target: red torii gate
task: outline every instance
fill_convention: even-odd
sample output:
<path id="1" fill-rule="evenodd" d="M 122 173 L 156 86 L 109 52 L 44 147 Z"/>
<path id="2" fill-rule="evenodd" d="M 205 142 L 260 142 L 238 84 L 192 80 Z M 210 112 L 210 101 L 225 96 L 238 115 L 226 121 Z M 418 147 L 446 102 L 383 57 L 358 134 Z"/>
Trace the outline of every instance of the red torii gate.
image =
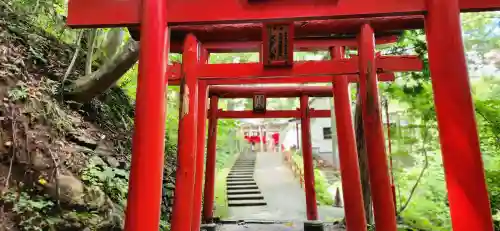
<path id="1" fill-rule="evenodd" d="M 461 36 L 459 12 L 498 10 L 500 6 L 499 0 L 417 0 L 413 1 L 387 0 L 340 0 L 336 1 L 324 0 L 303 1 L 299 0 L 265 1 L 247 1 L 219 0 L 216 5 L 212 1 L 200 0 L 106 0 L 69 0 L 68 25 L 86 27 L 140 25 L 142 41 L 140 55 L 139 75 L 136 102 L 136 118 L 126 223 L 126 230 L 158 230 L 163 157 L 165 74 L 169 38 L 168 27 L 207 24 L 258 22 L 273 20 L 293 21 L 331 19 L 363 18 L 349 28 L 343 28 L 344 33 L 351 30 L 359 33 L 359 70 L 356 66 L 344 65 L 340 68 L 330 67 L 336 62 L 314 63 L 294 66 L 288 71 L 265 70 L 256 66 L 236 67 L 236 74 L 242 74 L 247 78 L 238 78 L 241 84 L 250 78 L 266 78 L 280 74 L 287 76 L 316 74 L 329 75 L 359 74 L 364 124 L 368 149 L 370 160 L 370 173 L 373 180 L 380 183 L 381 190 L 373 194 L 376 229 L 382 231 L 396 231 L 394 214 L 379 214 L 379 209 L 387 206 L 394 208 L 389 192 L 387 172 L 377 172 L 373 162 L 382 162 L 381 168 L 387 170 L 377 94 L 377 63 L 374 54 L 373 28 L 381 30 L 388 28 L 394 30 L 411 28 L 416 16 L 424 15 L 427 35 L 430 64 L 450 208 L 453 230 L 469 230 L 471 226 L 479 230 L 493 230 L 475 121 Z M 233 66 L 205 66 L 199 64 L 198 42 L 194 36 L 188 35 L 184 43 L 182 101 L 179 131 L 179 165 L 187 168 L 177 172 L 177 182 L 193 182 L 194 166 L 189 167 L 200 149 L 189 143 L 197 135 L 197 93 L 206 94 L 206 80 L 214 81 L 237 76 L 216 76 L 217 72 Z M 174 231 L 191 231 L 191 204 L 185 205 L 177 198 L 194 196 L 190 189 L 179 187 L 176 191 L 172 227 Z M 396 20 L 375 18 L 388 15 L 399 16 Z M 306 71 L 312 69 L 323 71 L 312 73 Z M 207 74 L 198 79 L 199 73 Z M 201 104 L 207 97 L 200 97 Z M 198 140 L 204 135 L 198 134 Z"/>
<path id="2" fill-rule="evenodd" d="M 415 56 L 376 56 L 379 61 L 378 72 L 380 72 L 379 81 L 394 81 L 393 71 L 400 71 L 421 70 L 422 66 L 420 59 Z M 300 111 L 269 111 L 264 114 L 255 115 L 252 111 L 234 112 L 228 112 L 220 111 L 217 118 L 301 118 Z M 205 187 L 210 187 L 205 189 L 205 194 L 204 198 L 212 198 L 211 200 L 205 201 L 204 216 L 205 221 L 212 221 L 212 211 L 213 197 L 213 191 L 215 172 L 215 156 L 207 158 L 207 162 Z M 304 91 L 303 93 L 312 95 L 316 97 L 331 96 L 331 89 L 308 87 L 303 88 L 305 89 L 266 88 L 266 96 L 271 97 L 298 97 L 296 90 Z M 299 41 L 297 47 L 304 50 L 309 50 L 308 46 L 317 49 L 326 49 L 335 45 L 339 45 L 343 44 L 353 46 L 357 46 L 352 39 L 344 39 L 337 41 L 323 40 L 323 43 L 317 44 L 311 41 Z M 206 51 L 202 51 L 202 60 L 206 63 L 211 51 L 215 51 L 222 52 L 233 49 L 248 49 L 244 47 L 253 44 L 237 42 L 223 46 L 215 43 L 203 46 Z M 311 77 L 304 77 L 291 79 L 282 77 L 268 78 L 263 80 L 274 83 L 289 83 L 294 81 L 301 82 L 335 82 L 337 78 L 327 75 L 323 76 Z M 217 94 L 225 91 L 224 98 L 251 98 L 256 89 L 248 88 L 238 88 L 235 95 L 231 93 L 233 89 L 225 87 L 215 86 L 210 89 L 212 94 Z M 235 73 L 232 79 L 214 80 L 209 79 L 205 80 L 205 84 L 227 84 L 250 83 L 263 83 L 261 79 L 233 79 L 241 76 Z M 312 214 L 307 218 L 313 220 L 318 219 L 315 204 L 314 188 L 306 187 L 309 191 L 307 199 L 308 203 L 308 210 Z M 180 65 L 169 66 L 169 84 L 178 84 L 180 79 L 178 76 Z M 198 153 L 197 159 L 196 181 L 196 185 L 202 185 L 201 179 L 203 170 L 202 165 L 203 163 L 200 157 L 204 153 Z M 330 111 L 326 110 L 316 111 L 312 109 L 309 113 L 311 118 L 330 117 Z M 388 38 L 376 39 L 377 43 L 383 44 L 395 41 L 396 37 L 392 36 Z M 254 68 L 260 70 L 259 66 L 253 64 L 249 65 L 245 64 L 240 64 L 241 69 L 247 69 Z M 192 230 L 197 230 L 196 224 L 199 219 L 195 213 L 193 216 L 193 226 Z M 313 187 L 314 180 L 312 167 L 308 176 L 312 183 L 307 185 Z M 357 82 L 356 75 L 349 75 L 347 78 L 349 82 Z M 216 143 L 209 143 L 209 152 L 215 152 Z M 212 132 L 209 139 L 215 142 L 216 132 Z M 357 56 L 351 56 L 350 65 L 357 61 Z M 204 140 L 198 140 L 198 145 L 204 147 Z M 196 186 L 195 194 L 202 193 L 198 186 Z M 203 103 L 200 103 L 199 111 L 204 108 Z M 203 125 L 201 125 L 198 132 L 204 131 Z M 199 196 L 195 195 L 194 199 L 198 200 Z M 309 67 L 303 69 L 309 72 Z M 235 64 L 228 64 L 234 68 Z M 307 144 L 302 147 L 308 149 Z M 305 153 L 311 153 L 312 151 L 305 151 Z M 193 210 L 198 211 L 197 206 Z M 233 69 L 226 69 L 230 72 Z M 195 200 L 194 204 L 199 203 Z M 273 74 L 277 76 L 282 74 Z M 312 162 L 312 153 L 310 158 Z M 210 128 L 210 132 L 214 128 Z M 232 73 L 225 73 L 229 75 Z"/>
<path id="3" fill-rule="evenodd" d="M 380 81 L 394 81 L 393 71 L 416 71 L 421 70 L 422 64 L 419 58 L 415 56 L 377 56 L 377 60 L 381 60 L 377 71 L 381 73 L 380 77 Z M 295 88 L 267 88 L 266 96 L 273 97 L 298 97 L 297 90 L 304 94 L 318 97 L 325 96 L 332 96 L 331 89 L 309 87 Z M 300 111 L 269 111 L 263 114 L 256 115 L 252 111 L 234 112 L 224 112 L 222 111 L 218 113 L 218 118 L 276 118 L 301 117 Z M 194 204 L 193 211 L 198 211 L 201 200 L 201 191 L 203 167 L 203 150 L 199 149 L 197 154 L 196 161 L 197 162 L 195 180 Z M 215 86 L 211 88 L 212 94 L 220 93 L 225 91 L 224 98 L 250 98 L 257 89 L 249 87 L 233 89 L 221 86 Z M 212 187 L 205 190 L 205 198 L 212 198 L 212 199 L 204 204 L 207 206 L 213 204 L 213 178 L 215 173 L 215 157 L 210 157 L 207 161 L 207 170 L 205 186 Z M 296 81 L 305 82 L 321 81 L 332 82 L 336 82 L 336 77 L 327 75 L 316 77 L 303 77 L 287 78 L 285 76 L 263 79 L 275 83 L 282 81 L 288 83 Z M 311 161 L 310 173 L 308 173 L 309 191 L 307 199 L 309 204 L 308 211 L 310 211 L 308 219 L 313 220 L 317 220 L 317 213 L 315 205 L 314 179 Z M 253 79 L 241 78 L 236 81 L 233 79 L 214 80 L 210 79 L 202 80 L 199 77 L 201 87 L 205 88 L 205 85 L 210 85 L 223 83 L 227 84 L 250 83 L 259 79 Z M 330 111 L 326 110 L 315 111 L 311 110 L 307 113 L 312 117 L 330 117 Z M 169 83 L 176 84 L 180 82 L 176 74 L 181 71 L 169 71 Z M 192 230 L 198 230 L 198 225 L 200 218 L 198 213 L 193 213 Z M 210 53 L 201 51 L 202 60 L 201 65 L 213 66 L 218 64 L 206 64 Z M 212 217 L 211 212 L 212 207 L 204 207 L 205 221 L 211 221 Z M 261 70 L 257 65 L 237 64 L 229 64 L 229 66 L 234 66 L 245 67 L 249 69 L 257 67 L 256 69 Z M 352 61 L 357 61 L 357 56 L 352 56 L 350 60 L 338 60 L 353 66 Z M 197 111 L 202 111 L 205 107 L 202 94 Z M 355 75 L 345 76 L 349 82 L 358 82 Z M 204 147 L 204 136 L 198 137 L 198 146 Z M 203 134 L 204 129 L 204 125 L 200 124 L 198 128 L 198 135 Z M 310 141 L 309 146 L 304 144 L 305 152 L 312 153 Z M 216 132 L 211 132 L 209 139 L 215 142 Z M 345 39 L 341 42 L 354 46 L 353 42 Z M 209 150 L 215 151 L 215 143 L 209 144 Z M 232 91 L 236 91 L 240 93 L 236 96 L 228 93 Z M 170 66 L 171 70 L 176 70 L 177 65 Z M 383 40 L 378 43 L 389 42 L 393 40 Z M 198 117 L 201 122 L 202 118 L 200 113 Z M 307 68 L 304 68 L 305 71 L 312 71 Z M 241 76 L 233 74 L 236 78 Z M 284 74 L 289 74 L 284 69 Z M 305 158 L 312 160 L 312 154 L 310 158 Z M 185 183 L 188 186 L 193 184 Z M 352 219 L 351 223 L 357 219 Z M 237 45 L 236 42 L 231 45 Z M 212 131 L 211 127 L 208 131 Z M 229 75 L 233 73 L 226 73 Z M 282 74 L 275 74 L 279 76 Z"/>
<path id="4" fill-rule="evenodd" d="M 330 110 L 318 110 L 310 109 L 308 103 L 310 97 L 334 97 L 339 104 L 335 104 L 335 114 L 350 116 L 351 112 L 347 87 L 347 78 L 343 77 L 340 81 L 341 86 L 336 85 L 337 89 L 346 88 L 342 91 L 332 91 L 332 87 L 318 86 L 265 87 L 242 87 L 212 86 L 208 89 L 211 102 L 209 113 L 209 131 L 207 157 L 203 216 L 205 222 L 210 223 L 212 219 L 212 206 L 214 198 L 214 192 L 216 152 L 215 148 L 217 119 L 224 118 L 298 118 L 302 120 L 302 130 L 301 134 L 303 142 L 302 147 L 304 166 L 304 176 L 307 207 L 307 219 L 316 220 L 318 215 L 314 185 L 314 172 L 310 131 L 310 118 L 328 118 L 332 115 Z M 340 148 L 342 183 L 345 188 L 344 197 L 346 214 L 348 225 L 352 230 L 366 230 L 366 227 L 356 149 L 356 145 L 354 139 L 350 139 Z M 247 111 L 228 111 L 218 110 L 217 103 L 220 98 L 253 98 L 257 95 L 262 95 L 268 98 L 289 98 L 300 97 L 300 108 L 296 110 L 277 110 L 261 112 Z M 350 135 L 344 130 L 347 126 L 342 126 L 338 128 L 339 134 Z M 345 147 L 354 148 L 354 152 L 345 149 Z M 351 134 L 354 138 L 351 125 Z"/>

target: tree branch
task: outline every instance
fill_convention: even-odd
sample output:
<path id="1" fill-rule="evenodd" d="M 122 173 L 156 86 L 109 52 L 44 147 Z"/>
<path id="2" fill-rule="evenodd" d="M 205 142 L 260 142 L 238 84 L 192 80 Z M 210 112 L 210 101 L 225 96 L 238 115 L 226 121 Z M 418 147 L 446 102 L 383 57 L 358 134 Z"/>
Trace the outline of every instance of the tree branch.
<path id="1" fill-rule="evenodd" d="M 491 124 L 492 127 L 495 127 L 495 129 L 499 129 L 497 125 L 488 118 L 476 107 L 476 110 L 475 110 L 487 123 Z M 495 136 L 497 141 L 499 141 L 500 139 L 499 134 L 497 134 L 493 132 L 494 136 Z"/>
<path id="2" fill-rule="evenodd" d="M 67 89 L 65 93 L 65 98 L 81 103 L 90 101 L 94 97 L 102 93 L 108 89 L 120 79 L 129 69 L 133 67 L 138 60 L 139 56 L 139 43 L 130 39 L 121 53 L 108 61 L 96 71 L 88 75 L 83 76 L 74 81 Z"/>
<path id="3" fill-rule="evenodd" d="M 91 30 L 88 35 L 87 54 L 85 66 L 85 75 L 88 75 L 92 73 L 92 65 L 94 49 L 95 45 L 96 35 L 97 29 L 91 29 Z"/>
<path id="4" fill-rule="evenodd" d="M 59 161 L 57 161 L 55 156 L 51 150 L 49 148 L 49 152 L 51 156 L 54 166 L 53 176 L 55 179 L 56 200 L 57 205 L 59 208 L 60 210 L 60 192 L 59 175 L 60 175 L 59 170 Z"/>
<path id="5" fill-rule="evenodd" d="M 81 48 L 80 43 L 81 43 L 81 39 L 83 35 L 83 31 L 80 31 L 77 38 L 76 45 L 77 47 L 74 54 L 69 66 L 64 75 L 61 81 L 61 89 L 65 88 L 64 87 L 64 83 L 71 72 L 73 68 Z M 63 92 L 62 90 L 61 93 Z"/>
<path id="6" fill-rule="evenodd" d="M 424 133 L 425 135 L 422 140 L 422 152 L 424 155 L 425 156 L 424 165 L 421 171 L 417 180 L 413 186 L 411 190 L 407 200 L 404 205 L 401 206 L 397 213 L 398 216 L 406 209 L 410 202 L 422 178 L 425 172 L 428 167 L 428 157 L 425 145 L 427 141 L 427 133 L 425 127 L 424 128 Z"/>

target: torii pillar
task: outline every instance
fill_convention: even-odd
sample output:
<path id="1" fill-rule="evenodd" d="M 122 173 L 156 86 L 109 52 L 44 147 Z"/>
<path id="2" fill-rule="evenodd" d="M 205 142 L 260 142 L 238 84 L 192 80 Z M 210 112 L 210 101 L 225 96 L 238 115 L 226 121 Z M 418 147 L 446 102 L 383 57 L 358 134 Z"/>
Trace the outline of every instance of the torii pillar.
<path id="1" fill-rule="evenodd" d="M 315 221 L 318 219 L 318 215 L 316 198 L 314 174 L 314 170 L 311 141 L 310 126 L 309 101 L 309 97 L 306 95 L 302 95 L 300 98 L 301 124 L 302 148 L 303 163 L 304 173 L 304 184 L 306 199 L 306 207 L 307 219 L 310 221 Z"/>
<path id="2" fill-rule="evenodd" d="M 346 224 L 348 231 L 366 231 L 367 227 L 364 207 L 364 203 L 360 178 L 357 149 L 355 135 L 352 120 L 350 101 L 347 76 L 337 76 L 336 80 L 333 84 L 334 106 L 336 118 L 337 134 L 339 153 L 339 157 L 345 212 Z M 344 59 L 344 51 L 343 47 L 335 47 L 329 51 L 332 59 Z"/>
<path id="3" fill-rule="evenodd" d="M 493 231 L 493 224 L 480 148 L 477 128 L 463 45 L 461 30 L 459 2 L 455 0 L 427 0 L 428 13 L 425 18 L 425 26 L 428 43 L 428 52 L 430 63 L 430 68 L 441 148 L 446 181 L 452 226 L 454 231 L 466 231 L 470 230 Z"/>
<path id="4" fill-rule="evenodd" d="M 360 88 L 360 94 L 362 109 L 363 129 L 364 127 L 370 177 L 370 185 L 372 196 L 376 230 L 385 231 L 397 231 L 395 212 L 395 206 L 392 197 L 392 191 L 389 176 L 387 158 L 385 150 L 385 144 L 378 93 L 378 85 L 377 72 L 375 62 L 375 42 L 373 30 L 369 24 L 364 24 L 358 37 L 359 41 L 358 51 L 359 57 L 359 67 L 360 73 L 359 78 Z"/>
<path id="5" fill-rule="evenodd" d="M 203 223 L 211 223 L 213 219 L 213 212 L 214 190 L 216 170 L 216 151 L 217 129 L 217 121 L 218 103 L 219 99 L 218 96 L 210 96 L 210 102 L 209 121 L 208 130 L 207 153 L 206 168 L 205 179 L 204 192 L 203 215 Z"/>
<path id="6" fill-rule="evenodd" d="M 199 44 L 196 38 L 193 34 L 188 34 L 185 39 L 183 56 L 182 75 L 184 79 L 180 88 L 181 97 L 180 101 L 177 161 L 176 180 L 171 226 L 172 230 L 179 230 L 186 231 L 191 230 L 191 224 L 193 211 L 195 175 L 196 165 L 196 156 L 197 148 L 196 144 L 197 136 L 197 120 L 198 82 L 196 74 L 200 55 L 199 52 Z"/>
<path id="7" fill-rule="evenodd" d="M 197 126 L 197 137 L 196 164 L 194 194 L 193 210 L 192 219 L 192 226 L 191 231 L 199 231 L 201 222 L 201 212 L 202 200 L 203 182 L 205 158 L 206 123 L 207 117 L 207 109 L 208 87 L 206 82 L 202 80 L 199 80 L 198 85 L 198 91 L 199 97 L 198 101 L 197 118 L 198 123 Z M 202 63 L 208 63 L 209 54 L 208 54 L 207 50 L 203 50 L 201 58 Z"/>
<path id="8" fill-rule="evenodd" d="M 166 75 L 165 71 L 168 63 L 168 49 L 169 45 L 168 32 L 166 21 L 166 1 L 148 0 L 142 0 L 141 37 L 143 41 L 149 40 L 141 44 L 137 87 L 134 130 L 133 139 L 132 158 L 125 223 L 125 230 L 131 231 L 144 230 L 158 230 L 160 218 L 163 176 L 165 124 L 165 105 Z"/>

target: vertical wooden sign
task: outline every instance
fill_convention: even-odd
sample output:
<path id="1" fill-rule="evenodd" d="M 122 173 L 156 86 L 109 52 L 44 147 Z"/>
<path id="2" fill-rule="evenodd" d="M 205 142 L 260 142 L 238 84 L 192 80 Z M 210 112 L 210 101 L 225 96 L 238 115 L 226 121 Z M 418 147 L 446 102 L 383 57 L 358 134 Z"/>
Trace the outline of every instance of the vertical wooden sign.
<path id="1" fill-rule="evenodd" d="M 255 94 L 253 98 L 253 112 L 258 113 L 265 113 L 266 109 L 266 96 L 263 94 Z"/>
<path id="2" fill-rule="evenodd" d="M 264 23 L 262 35 L 263 35 L 262 60 L 265 66 L 291 66 L 293 63 L 293 47 L 294 29 L 294 25 L 292 21 L 288 23 Z"/>

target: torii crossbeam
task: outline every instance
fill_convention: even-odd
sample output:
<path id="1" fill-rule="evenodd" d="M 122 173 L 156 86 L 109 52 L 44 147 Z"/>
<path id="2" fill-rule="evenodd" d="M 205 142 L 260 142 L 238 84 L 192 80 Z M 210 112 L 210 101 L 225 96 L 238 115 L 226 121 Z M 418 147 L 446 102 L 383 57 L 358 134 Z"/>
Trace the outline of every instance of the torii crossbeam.
<path id="1" fill-rule="evenodd" d="M 313 82 L 335 82 L 335 76 L 344 75 L 349 75 L 349 81 L 355 83 L 359 70 L 357 66 L 358 60 L 355 56 L 348 60 L 340 60 L 297 62 L 292 69 L 267 69 L 258 63 L 234 64 L 199 64 L 198 78 L 202 80 L 206 80 L 209 85 L 232 84 L 251 84 L 258 83 L 262 81 L 271 81 L 275 83 L 285 82 L 290 83 Z M 376 62 L 377 70 L 380 74 L 379 81 L 393 81 L 393 77 L 392 72 L 407 71 L 418 71 L 422 69 L 422 61 L 416 56 L 378 56 Z M 176 85 L 180 83 L 181 65 L 175 64 L 168 67 L 168 77 L 169 84 Z"/>

